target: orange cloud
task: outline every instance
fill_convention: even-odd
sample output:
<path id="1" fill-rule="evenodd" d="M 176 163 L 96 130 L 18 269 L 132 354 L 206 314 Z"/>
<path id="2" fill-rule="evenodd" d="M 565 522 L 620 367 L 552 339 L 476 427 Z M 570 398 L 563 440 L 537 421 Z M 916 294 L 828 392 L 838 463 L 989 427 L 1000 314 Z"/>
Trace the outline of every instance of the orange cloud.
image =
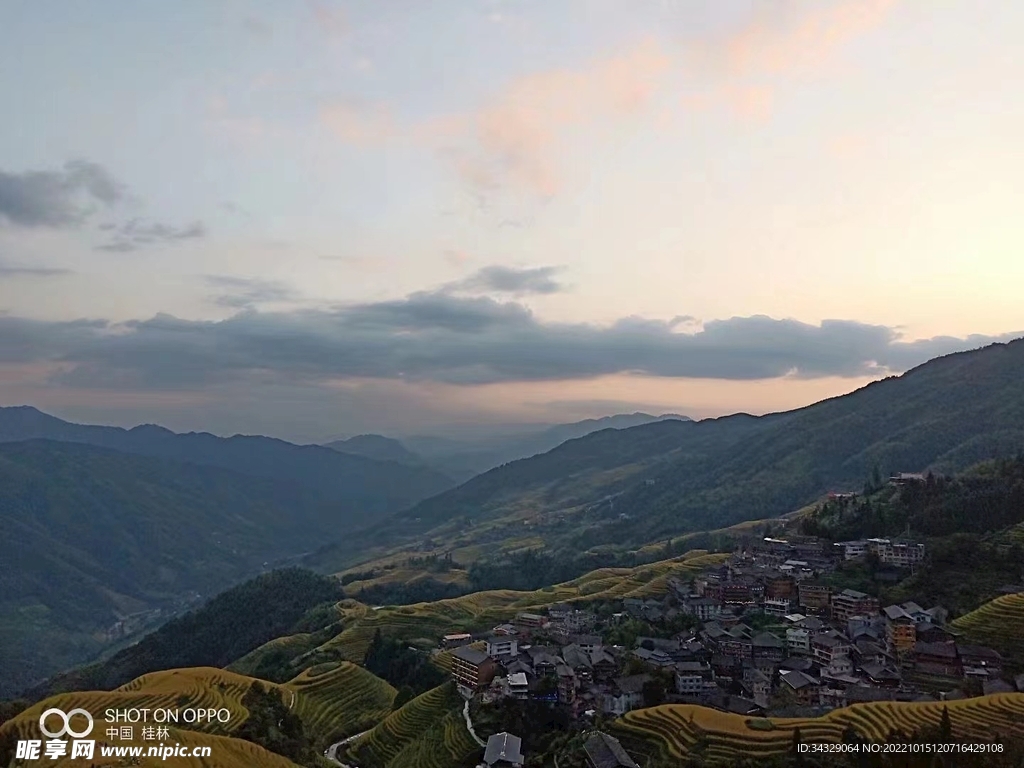
<path id="1" fill-rule="evenodd" d="M 478 111 L 432 117 L 405 127 L 402 132 L 407 139 L 440 149 L 462 180 L 477 191 L 490 191 L 508 185 L 543 196 L 554 195 L 561 183 L 556 155 L 561 141 L 571 137 L 571 132 L 601 119 L 629 116 L 647 107 L 673 60 L 656 41 L 647 41 L 620 55 L 595 61 L 579 69 L 561 69 L 533 73 L 512 80 L 486 105 Z M 341 139 L 357 144 L 393 135 L 397 127 L 384 107 L 362 108 L 335 104 L 321 111 L 323 122 Z"/>
<path id="2" fill-rule="evenodd" d="M 701 111 L 712 106 L 728 108 L 741 119 L 762 122 L 770 118 L 775 99 L 774 86 L 761 79 L 806 67 L 817 67 L 835 48 L 879 24 L 896 0 L 840 0 L 836 3 L 811 5 L 790 20 L 774 15 L 761 14 L 739 29 L 699 47 L 686 58 L 672 52 L 656 39 L 646 40 L 610 58 L 597 59 L 581 67 L 541 71 L 515 78 L 502 87 L 486 105 L 476 111 L 435 116 L 398 127 L 386 107 L 354 108 L 350 104 L 325 108 L 322 119 L 343 141 L 366 143 L 397 136 L 435 149 L 469 188 L 481 195 L 508 188 L 548 198 L 559 191 L 563 182 L 558 151 L 594 123 L 634 117 L 649 109 L 673 72 L 685 67 L 711 78 L 704 91 L 680 97 L 684 109 Z"/>
<path id="3" fill-rule="evenodd" d="M 560 143 L 571 137 L 573 129 L 581 129 L 598 120 L 634 115 L 648 106 L 672 64 L 672 58 L 657 41 L 649 40 L 620 55 L 591 63 L 579 69 L 561 69 L 534 73 L 512 80 L 482 109 L 443 124 L 448 135 L 456 137 L 458 146 L 451 151 L 457 172 L 472 188 L 488 190 L 506 183 L 546 197 L 558 192 L 561 182 L 556 156 Z"/>
<path id="4" fill-rule="evenodd" d="M 777 74 L 800 68 L 820 66 L 835 50 L 850 40 L 878 26 L 885 18 L 895 4 L 895 0 L 842 0 L 831 4 L 818 3 L 805 12 L 799 14 L 794 23 L 779 23 L 777 12 L 771 16 L 760 14 L 739 30 L 730 34 L 724 41 L 719 41 L 712 56 L 723 56 L 728 75 L 741 76 Z"/>

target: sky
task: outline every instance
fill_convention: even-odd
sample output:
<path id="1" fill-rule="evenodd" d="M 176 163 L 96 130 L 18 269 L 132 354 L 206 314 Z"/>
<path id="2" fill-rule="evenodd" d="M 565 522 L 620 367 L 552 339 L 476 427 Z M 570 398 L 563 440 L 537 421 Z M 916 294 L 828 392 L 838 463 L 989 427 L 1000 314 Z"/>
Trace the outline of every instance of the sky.
<path id="1" fill-rule="evenodd" d="M 704 416 L 789 409 L 846 392 L 934 357 L 1024 335 L 1024 90 L 1024 3 L 914 0 L 387 0 L 180 0 L 163 3 L 8 0 L 0 12 L 0 405 L 31 404 L 68 419 L 124 425 L 157 422 L 175 429 L 268 434 L 314 442 L 368 431 L 396 435 L 567 421 L 637 410 Z"/>

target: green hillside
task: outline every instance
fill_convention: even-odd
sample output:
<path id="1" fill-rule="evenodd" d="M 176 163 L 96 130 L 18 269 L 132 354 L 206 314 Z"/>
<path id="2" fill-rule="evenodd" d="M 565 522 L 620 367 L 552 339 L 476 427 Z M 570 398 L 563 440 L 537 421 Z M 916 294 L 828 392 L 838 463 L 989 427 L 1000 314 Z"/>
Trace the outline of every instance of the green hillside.
<path id="1" fill-rule="evenodd" d="M 317 606 L 336 601 L 343 595 L 336 580 L 296 568 L 289 568 L 268 573 L 226 591 L 201 607 L 173 620 L 103 662 L 59 675 L 31 692 L 35 698 L 67 690 L 112 689 L 144 674 L 170 668 L 187 667 L 223 667 L 273 639 L 296 632 L 296 625 Z"/>
<path id="2" fill-rule="evenodd" d="M 1011 455 L 1024 447 L 1024 339 L 939 358 L 903 374 L 799 410 L 759 417 L 741 415 L 697 422 L 665 421 L 619 431 L 602 431 L 566 443 L 545 454 L 498 467 L 457 488 L 421 502 L 385 526 L 377 526 L 320 555 L 322 561 L 348 565 L 368 553 L 375 557 L 406 542 L 444 542 L 451 548 L 507 538 L 527 530 L 548 546 L 569 554 L 602 546 L 635 546 L 682 533 L 721 527 L 745 520 L 772 517 L 809 504 L 829 490 L 860 490 L 873 471 L 954 471 L 991 457 Z"/>

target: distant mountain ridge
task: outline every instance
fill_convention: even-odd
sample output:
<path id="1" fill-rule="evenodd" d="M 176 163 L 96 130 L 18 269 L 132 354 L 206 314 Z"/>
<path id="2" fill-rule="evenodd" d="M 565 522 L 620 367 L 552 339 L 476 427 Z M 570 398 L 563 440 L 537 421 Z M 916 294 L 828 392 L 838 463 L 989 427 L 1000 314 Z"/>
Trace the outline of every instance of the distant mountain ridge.
<path id="1" fill-rule="evenodd" d="M 524 515 L 536 518 L 529 533 L 569 553 L 599 546 L 639 544 L 678 534 L 783 514 L 811 502 L 830 489 L 860 489 L 877 465 L 881 471 L 956 471 L 982 460 L 1016 453 L 1024 444 L 1024 339 L 937 358 L 902 375 L 889 377 L 847 394 L 792 411 L 756 417 L 743 414 L 699 421 L 663 421 L 621 430 L 602 430 L 563 443 L 551 451 L 492 469 L 451 490 L 422 501 L 383 528 L 370 529 L 349 543 L 368 542 L 379 548 L 399 539 L 445 541 L 457 537 L 460 547 L 472 544 L 470 532 L 478 522 L 508 520 L 503 530 L 487 526 L 487 536 L 522 535 Z"/>
<path id="2" fill-rule="evenodd" d="M 658 416 L 640 412 L 629 414 L 619 414 L 571 423 L 554 425 L 519 434 L 499 435 L 491 438 L 463 439 L 441 438 L 426 436 L 412 436 L 401 441 L 403 445 L 423 458 L 425 462 L 454 477 L 464 480 L 509 462 L 547 452 L 566 441 L 606 429 L 624 429 L 655 422 L 668 420 L 689 421 L 689 417 L 676 414 L 665 414 Z"/>
<path id="3" fill-rule="evenodd" d="M 148 424 L 128 429 L 117 427 L 74 424 L 49 415 L 29 406 L 0 407 L 0 443 L 32 439 L 45 439 L 94 445 L 133 454 L 170 459 L 226 469 L 260 477 L 297 483 L 343 505 L 353 516 L 352 521 L 394 512 L 453 486 L 454 480 L 434 469 L 372 458 L 313 445 L 301 446 L 271 437 L 237 435 L 226 439 L 207 433 L 176 433 L 160 426 Z"/>
<path id="4" fill-rule="evenodd" d="M 394 462 L 411 466 L 423 465 L 424 461 L 422 457 L 406 448 L 400 440 L 376 434 L 364 434 L 345 439 L 326 443 L 324 446 L 343 453 L 358 455 L 377 460 Z"/>

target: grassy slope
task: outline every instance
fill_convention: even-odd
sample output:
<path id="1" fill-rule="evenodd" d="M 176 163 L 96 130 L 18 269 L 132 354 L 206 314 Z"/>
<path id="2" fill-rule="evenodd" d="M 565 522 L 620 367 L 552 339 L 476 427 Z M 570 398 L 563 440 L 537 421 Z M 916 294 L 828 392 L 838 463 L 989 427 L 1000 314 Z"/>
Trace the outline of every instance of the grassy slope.
<path id="1" fill-rule="evenodd" d="M 701 753 L 710 763 L 727 765 L 743 757 L 764 757 L 785 753 L 791 749 L 793 729 L 798 728 L 804 742 L 840 742 L 845 729 L 851 725 L 860 736 L 876 742 L 887 741 L 890 731 L 909 733 L 926 726 L 938 727 L 944 705 L 948 708 L 954 736 L 968 741 L 983 742 L 998 740 L 1001 734 L 1024 735 L 1024 694 L 1012 693 L 947 702 L 911 703 L 875 702 L 850 706 L 817 718 L 772 719 L 774 728 L 768 731 L 749 728 L 745 717 L 693 705 L 668 705 L 632 711 L 614 722 L 613 731 L 636 754 L 683 760 L 688 754 Z"/>
<path id="2" fill-rule="evenodd" d="M 952 624 L 953 628 L 963 632 L 965 639 L 971 642 L 993 647 L 1018 666 L 1024 663 L 1024 593 L 1016 593 L 998 597 L 984 604 L 974 611 L 958 618 Z"/>

